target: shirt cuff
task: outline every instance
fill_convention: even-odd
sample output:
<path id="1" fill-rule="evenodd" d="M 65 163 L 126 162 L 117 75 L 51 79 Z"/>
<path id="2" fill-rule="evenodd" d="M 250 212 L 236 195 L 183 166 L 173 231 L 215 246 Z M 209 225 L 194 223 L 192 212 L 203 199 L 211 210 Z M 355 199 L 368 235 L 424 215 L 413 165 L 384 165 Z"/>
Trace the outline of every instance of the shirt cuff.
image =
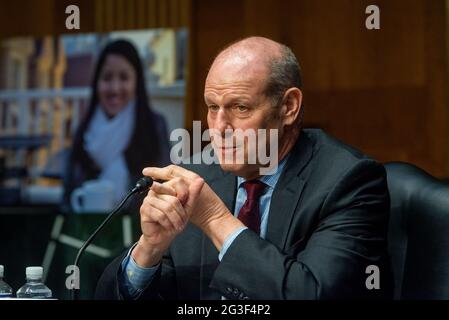
<path id="1" fill-rule="evenodd" d="M 235 239 L 240 233 L 249 228 L 246 227 L 244 226 L 238 229 L 233 233 L 229 236 L 228 236 L 224 242 L 220 252 L 218 256 L 219 261 L 221 261 L 223 257 Z"/>
<path id="2" fill-rule="evenodd" d="M 132 249 L 136 246 L 133 246 L 123 260 L 121 264 L 122 267 L 121 272 L 122 286 L 125 290 L 125 296 L 133 298 L 138 296 L 148 285 L 152 280 L 157 271 L 160 266 L 160 264 L 153 267 L 145 268 L 138 265 L 132 257 L 131 255 Z"/>

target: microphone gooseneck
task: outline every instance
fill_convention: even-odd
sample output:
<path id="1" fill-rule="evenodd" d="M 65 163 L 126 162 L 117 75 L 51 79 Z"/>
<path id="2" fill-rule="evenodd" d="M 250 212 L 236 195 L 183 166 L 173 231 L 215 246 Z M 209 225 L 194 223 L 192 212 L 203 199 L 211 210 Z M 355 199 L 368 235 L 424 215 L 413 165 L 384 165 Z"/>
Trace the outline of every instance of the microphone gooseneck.
<path id="1" fill-rule="evenodd" d="M 151 187 L 153 183 L 153 179 L 150 177 L 144 176 L 138 180 L 134 188 L 131 192 L 136 192 L 141 193 L 146 191 Z"/>
<path id="2" fill-rule="evenodd" d="M 104 227 L 110 221 L 114 215 L 120 211 L 123 206 L 128 200 L 132 196 L 137 193 L 142 193 L 146 191 L 151 187 L 153 183 L 153 179 L 149 177 L 143 177 L 138 180 L 135 186 L 126 196 L 120 203 L 106 218 L 94 232 L 90 236 L 84 243 L 79 250 L 75 259 L 74 266 L 77 268 L 81 257 L 85 250 L 91 243 L 95 239 L 98 234 Z M 72 300 L 78 300 L 79 296 L 79 290 L 81 289 L 72 288 Z"/>

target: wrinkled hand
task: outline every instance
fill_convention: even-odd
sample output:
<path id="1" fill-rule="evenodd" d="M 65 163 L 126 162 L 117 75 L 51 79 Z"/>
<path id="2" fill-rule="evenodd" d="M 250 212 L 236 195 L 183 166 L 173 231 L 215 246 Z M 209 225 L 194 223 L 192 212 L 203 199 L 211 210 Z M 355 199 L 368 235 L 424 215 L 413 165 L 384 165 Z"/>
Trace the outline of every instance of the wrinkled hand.
<path id="1" fill-rule="evenodd" d="M 165 189 L 166 193 L 158 193 L 153 190 L 149 191 L 140 208 L 140 215 L 142 235 L 137 246 L 132 253 L 134 260 L 141 266 L 152 266 L 157 264 L 161 259 L 163 254 L 177 235 L 183 231 L 189 220 L 188 218 L 192 206 L 202 189 L 204 182 L 200 177 L 191 181 L 190 185 L 184 185 L 183 189 L 189 197 L 189 199 L 185 199 L 183 204 L 173 192 L 166 192 L 172 188 L 156 183 L 153 189 L 157 189 L 159 185 L 159 190 Z"/>
<path id="2" fill-rule="evenodd" d="M 175 194 L 170 195 L 160 193 L 150 190 L 140 209 L 141 219 L 141 225 L 143 234 L 148 242 L 154 245 L 159 245 L 168 242 L 184 229 L 189 219 L 188 214 L 194 201 L 198 196 L 204 183 L 201 178 L 186 187 L 190 195 L 190 201 L 185 201 L 184 206 Z M 163 188 L 159 183 L 159 190 Z"/>
<path id="3" fill-rule="evenodd" d="M 222 201 L 208 185 L 204 183 L 200 193 L 192 204 L 192 199 L 193 195 L 191 195 L 189 189 L 194 181 L 202 178 L 195 173 L 178 166 L 171 165 L 163 168 L 148 167 L 143 170 L 143 174 L 151 177 L 156 180 L 161 180 L 166 181 L 162 184 L 158 183 L 154 183 L 151 190 L 160 195 L 168 195 L 177 197 L 184 206 L 189 203 L 185 209 L 189 220 L 199 227 L 204 228 L 214 220 L 220 218 L 224 215 L 230 213 Z"/>
<path id="4" fill-rule="evenodd" d="M 227 236 L 228 236 L 237 228 L 244 225 L 239 220 L 234 217 L 214 191 L 210 187 L 202 178 L 195 173 L 175 165 L 171 165 L 163 168 L 148 167 L 143 170 L 143 174 L 151 177 L 155 180 L 162 180 L 166 182 L 162 183 L 154 183 L 151 189 L 156 195 L 165 196 L 176 197 L 184 207 L 187 220 L 189 220 L 205 232 L 214 243 L 219 250 Z M 197 190 L 193 186 L 197 184 L 199 179 L 204 183 L 198 194 L 192 192 Z"/>

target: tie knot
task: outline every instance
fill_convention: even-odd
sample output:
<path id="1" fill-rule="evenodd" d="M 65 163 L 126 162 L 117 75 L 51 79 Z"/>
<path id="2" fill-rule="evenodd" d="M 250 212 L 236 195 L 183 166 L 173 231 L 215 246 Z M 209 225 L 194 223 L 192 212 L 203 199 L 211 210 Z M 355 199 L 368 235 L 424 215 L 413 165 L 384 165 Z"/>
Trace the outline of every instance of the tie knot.
<path id="1" fill-rule="evenodd" d="M 250 200 L 258 200 L 263 193 L 267 185 L 264 183 L 258 180 L 249 180 L 251 181 L 246 181 L 243 183 L 243 187 L 244 187 L 247 193 L 247 199 Z"/>

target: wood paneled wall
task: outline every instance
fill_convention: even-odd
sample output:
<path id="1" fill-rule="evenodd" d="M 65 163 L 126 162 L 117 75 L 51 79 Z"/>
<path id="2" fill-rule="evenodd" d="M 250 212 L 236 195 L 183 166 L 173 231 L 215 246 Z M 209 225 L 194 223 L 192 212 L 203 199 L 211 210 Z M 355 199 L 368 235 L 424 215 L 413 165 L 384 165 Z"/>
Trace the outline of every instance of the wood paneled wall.
<path id="1" fill-rule="evenodd" d="M 202 100 L 202 86 L 211 60 L 218 50 L 228 42 L 248 35 L 264 35 L 289 45 L 298 56 L 303 73 L 306 114 L 306 126 L 320 127 L 381 161 L 409 161 L 438 176 L 448 176 L 448 121 L 445 1 L 441 0 L 430 1 L 422 0 L 411 1 L 389 0 L 378 1 L 326 0 L 277 1 L 273 0 L 220 1 L 197 0 L 194 7 L 193 32 L 195 87 L 193 118 L 205 120 L 205 109 Z M 365 7 L 371 4 L 379 5 L 381 13 L 381 30 L 367 30 L 365 26 Z"/>
<path id="2" fill-rule="evenodd" d="M 155 27 L 190 27 L 190 64 L 187 97 L 187 113 L 186 126 L 190 127 L 193 119 L 205 121 L 206 111 L 203 101 L 203 84 L 209 65 L 219 49 L 236 39 L 251 35 L 267 36 L 289 45 L 298 56 L 303 71 L 307 126 L 321 127 L 381 161 L 401 160 L 414 163 L 437 176 L 447 176 L 449 164 L 446 40 L 446 15 L 445 0 L 357 0 L 226 0 L 33 0 L 0 1 L 0 38 L 21 35 L 38 35 L 66 33 L 64 9 L 68 4 L 78 4 L 81 10 L 81 32 L 118 30 Z M 367 30 L 365 26 L 365 7 L 371 4 L 377 4 L 381 11 L 381 30 Z"/>
<path id="3" fill-rule="evenodd" d="M 97 32 L 119 30 L 168 27 L 173 28 L 188 27 L 190 23 L 190 0 L 16 0 L 12 1 L 0 0 L 0 38 L 22 35 L 32 35 L 37 36 L 41 35 L 86 32 Z M 66 30 L 65 25 L 66 16 L 65 8 L 70 5 L 76 5 L 80 8 L 81 30 Z"/>

